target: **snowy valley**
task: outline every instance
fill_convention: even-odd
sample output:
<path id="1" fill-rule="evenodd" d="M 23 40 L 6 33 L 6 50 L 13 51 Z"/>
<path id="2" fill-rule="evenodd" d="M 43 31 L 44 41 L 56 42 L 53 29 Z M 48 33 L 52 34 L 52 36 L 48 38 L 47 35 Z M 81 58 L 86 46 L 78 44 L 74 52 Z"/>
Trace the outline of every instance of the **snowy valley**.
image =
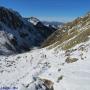
<path id="1" fill-rule="evenodd" d="M 90 88 L 90 84 L 89 86 L 90 80 L 90 55 L 89 57 L 90 51 L 90 40 L 89 42 L 80 44 L 73 48 L 69 51 L 66 52 L 61 50 L 56 51 L 52 50 L 47 50 L 47 48 L 39 49 L 31 51 L 30 52 L 17 55 L 5 56 L 0 56 L 0 86 L 14 87 L 18 87 L 19 90 L 89 90 Z M 55 89 L 45 89 L 47 88 L 43 85 L 44 79 L 49 80 L 53 83 L 53 88 Z"/>
<path id="2" fill-rule="evenodd" d="M 5 88 L 12 90 L 12 87 L 13 88 L 17 90 L 90 90 L 90 13 L 89 13 L 82 17 L 80 17 L 71 22 L 65 24 L 57 30 L 55 28 L 46 26 L 40 21 L 36 18 L 32 17 L 29 21 L 25 18 L 23 18 L 16 12 L 12 10 L 1 7 L 0 10 L 0 85 L 0 89 Z"/>

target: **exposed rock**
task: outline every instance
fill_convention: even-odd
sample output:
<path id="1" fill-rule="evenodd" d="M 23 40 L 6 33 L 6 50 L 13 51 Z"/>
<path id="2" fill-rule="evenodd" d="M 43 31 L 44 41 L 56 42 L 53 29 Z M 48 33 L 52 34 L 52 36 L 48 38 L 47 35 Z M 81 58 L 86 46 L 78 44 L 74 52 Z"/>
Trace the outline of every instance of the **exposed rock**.
<path id="1" fill-rule="evenodd" d="M 28 89 L 31 90 L 54 90 L 53 84 L 55 84 L 51 81 L 46 79 L 36 79 L 38 80 L 34 81 L 29 84 L 25 86 L 26 85 L 23 85 L 26 90 Z"/>
<path id="2" fill-rule="evenodd" d="M 65 61 L 65 62 L 70 63 L 72 63 L 78 61 L 78 59 L 76 58 L 67 57 Z"/>

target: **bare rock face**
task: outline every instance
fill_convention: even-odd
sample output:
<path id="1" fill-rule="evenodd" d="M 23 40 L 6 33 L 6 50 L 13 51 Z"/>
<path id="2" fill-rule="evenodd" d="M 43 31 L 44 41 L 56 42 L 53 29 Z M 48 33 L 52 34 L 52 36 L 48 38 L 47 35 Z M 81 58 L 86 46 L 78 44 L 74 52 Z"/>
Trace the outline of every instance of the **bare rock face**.
<path id="1" fill-rule="evenodd" d="M 46 90 L 54 90 L 53 85 L 54 83 L 51 81 L 46 79 L 43 79 L 41 80 L 45 83 L 43 84 L 46 88 Z"/>
<path id="2" fill-rule="evenodd" d="M 0 7 L 0 22 L 1 22 L 7 26 L 7 27 L 16 29 L 21 28 L 23 27 L 24 23 L 21 19 L 23 18 L 19 15 L 19 13 L 10 9 L 4 8 L 5 7 Z"/>

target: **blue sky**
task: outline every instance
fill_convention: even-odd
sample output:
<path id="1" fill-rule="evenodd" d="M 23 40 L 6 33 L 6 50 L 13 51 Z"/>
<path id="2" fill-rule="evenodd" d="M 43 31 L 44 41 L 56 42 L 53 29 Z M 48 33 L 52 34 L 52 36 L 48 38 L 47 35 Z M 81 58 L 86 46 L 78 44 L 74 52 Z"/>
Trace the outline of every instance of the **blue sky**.
<path id="1" fill-rule="evenodd" d="M 56 21 L 61 21 L 66 22 L 71 20 L 79 16 L 81 16 L 85 14 L 86 12 L 90 11 L 90 0 L 0 0 L 0 6 L 4 6 L 8 8 L 11 8 L 19 12 L 20 12 L 21 15 L 26 17 L 30 16 L 34 16 L 40 19 L 41 20 Z"/>

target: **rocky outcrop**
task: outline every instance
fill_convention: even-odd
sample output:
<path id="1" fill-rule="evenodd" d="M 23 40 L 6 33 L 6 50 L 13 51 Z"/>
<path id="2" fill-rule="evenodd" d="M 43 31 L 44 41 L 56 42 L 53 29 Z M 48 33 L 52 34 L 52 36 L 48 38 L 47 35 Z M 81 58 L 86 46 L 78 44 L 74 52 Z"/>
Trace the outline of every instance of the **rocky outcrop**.
<path id="1" fill-rule="evenodd" d="M 54 90 L 53 84 L 55 84 L 51 81 L 46 79 L 39 79 L 41 78 L 37 79 L 38 80 L 34 81 L 27 85 L 22 85 L 24 86 L 20 89 L 24 90 L 22 89 L 29 90 Z"/>

